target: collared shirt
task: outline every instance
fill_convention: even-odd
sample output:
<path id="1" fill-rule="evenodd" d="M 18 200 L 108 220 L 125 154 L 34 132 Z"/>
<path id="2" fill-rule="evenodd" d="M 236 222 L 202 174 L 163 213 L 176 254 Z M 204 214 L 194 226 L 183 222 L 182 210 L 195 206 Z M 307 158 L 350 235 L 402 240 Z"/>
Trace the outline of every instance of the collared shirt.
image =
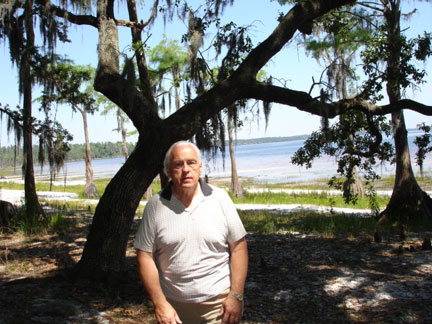
<path id="1" fill-rule="evenodd" d="M 230 286 L 229 244 L 237 241 L 245 236 L 246 232 L 234 205 L 226 192 L 200 181 L 200 191 L 187 209 L 172 193 L 170 186 L 150 199 L 146 206 L 134 245 L 138 249 L 148 252 L 154 252 L 156 256 L 156 263 L 159 271 L 161 286 L 167 298 L 179 301 L 197 303 L 211 298 L 219 294 Z"/>

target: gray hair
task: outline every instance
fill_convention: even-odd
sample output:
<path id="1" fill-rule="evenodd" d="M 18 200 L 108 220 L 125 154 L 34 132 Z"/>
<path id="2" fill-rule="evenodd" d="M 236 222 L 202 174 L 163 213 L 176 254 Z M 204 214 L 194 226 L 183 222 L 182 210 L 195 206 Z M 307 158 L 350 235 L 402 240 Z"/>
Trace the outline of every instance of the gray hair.
<path id="1" fill-rule="evenodd" d="M 173 144 L 171 146 L 167 151 L 163 162 L 164 169 L 164 173 L 168 176 L 167 171 L 167 167 L 170 163 L 171 155 L 173 149 L 177 147 L 184 146 L 189 146 L 193 148 L 197 153 L 198 158 L 198 162 L 201 163 L 201 152 L 197 146 L 193 143 L 188 141 L 181 140 L 181 141 L 176 142 Z"/>

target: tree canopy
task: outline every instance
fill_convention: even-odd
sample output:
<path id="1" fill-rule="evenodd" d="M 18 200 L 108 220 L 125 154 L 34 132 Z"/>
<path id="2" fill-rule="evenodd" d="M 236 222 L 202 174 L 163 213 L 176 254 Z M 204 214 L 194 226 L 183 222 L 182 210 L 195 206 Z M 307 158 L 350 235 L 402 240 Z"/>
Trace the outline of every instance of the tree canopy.
<path id="1" fill-rule="evenodd" d="M 386 78 L 382 79 L 385 84 L 390 100 L 382 102 L 377 102 L 363 93 L 349 98 L 333 99 L 320 92 L 311 92 L 309 87 L 300 90 L 294 86 L 296 75 L 291 76 L 294 82 L 264 82 L 257 77 L 262 69 L 300 34 L 307 35 L 312 33 L 314 21 L 338 8 L 355 6 L 357 2 L 352 0 L 332 0 L 289 1 L 291 5 L 280 9 L 275 28 L 263 39 L 255 44 L 249 41 L 248 29 L 231 22 L 221 23 L 220 17 L 232 0 L 221 0 L 202 3 L 179 1 L 152 1 L 152 6 L 137 11 L 136 1 L 125 1 L 126 7 L 121 7 L 121 2 L 100 0 L 94 8 L 89 1 L 62 1 L 34 0 L 34 14 L 39 14 L 47 31 L 55 27 L 57 32 L 43 33 L 62 40 L 67 24 L 86 25 L 98 31 L 98 63 L 94 87 L 122 109 L 135 126 L 139 134 L 137 145 L 125 163 L 107 187 L 97 207 L 82 257 L 77 267 L 77 273 L 86 276 L 91 276 L 97 273 L 98 277 L 119 275 L 122 268 L 129 231 L 139 202 L 146 189 L 161 169 L 164 154 L 170 145 L 177 140 L 195 138 L 199 142 L 216 135 L 217 127 L 208 127 L 212 120 L 217 119 L 222 110 L 243 101 L 252 99 L 267 103 L 281 104 L 288 109 L 295 109 L 328 119 L 353 111 L 375 116 L 390 114 L 400 114 L 401 109 L 409 109 L 428 116 L 432 116 L 432 106 L 428 103 L 418 102 L 390 91 L 404 85 L 398 68 L 403 62 L 402 48 L 397 27 L 392 42 L 386 44 L 396 45 L 391 50 Z M 158 15 L 162 15 L 166 24 L 170 24 L 173 18 L 180 17 L 188 28 L 181 39 L 189 50 L 189 92 L 182 106 L 166 118 L 160 115 L 158 103 L 151 78 L 145 46 Z M 3 25 L 2 34 L 6 35 L 20 19 L 22 1 L 8 1 L 7 11 L 2 11 Z M 131 54 L 126 56 L 124 68 L 120 69 L 121 59 L 125 56 L 120 47 L 126 34 L 118 32 L 123 28 L 129 29 Z M 367 94 L 378 95 L 378 82 Z M 390 14 L 398 11 L 387 10 L 389 21 L 398 24 L 397 19 L 391 20 Z M 430 43 L 423 42 L 426 52 L 430 51 Z M 400 1 L 384 1 L 391 7 Z M 292 64 L 297 64 L 292 57 L 285 57 Z M 118 15 L 120 6 L 125 15 Z M 377 2 L 368 2 L 369 6 L 373 6 Z"/>

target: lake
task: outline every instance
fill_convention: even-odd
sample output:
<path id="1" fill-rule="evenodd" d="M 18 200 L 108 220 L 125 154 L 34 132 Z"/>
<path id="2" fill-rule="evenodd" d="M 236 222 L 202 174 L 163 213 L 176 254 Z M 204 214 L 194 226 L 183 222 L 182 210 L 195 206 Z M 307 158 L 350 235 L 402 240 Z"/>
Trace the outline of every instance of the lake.
<path id="1" fill-rule="evenodd" d="M 315 161 L 312 168 L 308 169 L 293 165 L 290 160 L 295 151 L 303 145 L 303 140 L 290 141 L 259 144 L 239 145 L 235 147 L 236 158 L 238 173 L 240 177 L 251 177 L 258 181 L 271 183 L 290 182 L 302 182 L 322 178 L 328 178 L 336 174 L 337 166 L 333 158 L 326 156 Z M 231 167 L 228 148 L 225 159 L 225 169 L 223 166 L 223 160 L 220 154 L 214 160 L 203 156 L 203 174 L 207 174 L 210 177 L 229 177 L 231 173 Z M 123 156 L 116 158 L 93 160 L 94 178 L 110 178 L 117 172 L 124 162 Z M 68 162 L 65 167 L 59 174 L 57 181 L 61 180 L 66 175 L 69 180 L 79 179 L 83 179 L 85 167 L 84 161 L 79 161 L 75 162 Z M 421 133 L 410 131 L 409 135 L 410 149 L 414 171 L 419 173 L 419 169 L 415 162 L 414 154 L 418 148 L 412 142 L 415 136 Z M 394 173 L 394 165 L 384 164 L 377 167 L 377 172 L 381 175 L 385 175 Z M 45 166 L 42 177 L 39 171 L 36 167 L 35 172 L 38 178 L 48 178 L 48 171 Z M 425 171 L 429 170 L 432 166 L 432 158 L 428 157 L 424 164 Z"/>

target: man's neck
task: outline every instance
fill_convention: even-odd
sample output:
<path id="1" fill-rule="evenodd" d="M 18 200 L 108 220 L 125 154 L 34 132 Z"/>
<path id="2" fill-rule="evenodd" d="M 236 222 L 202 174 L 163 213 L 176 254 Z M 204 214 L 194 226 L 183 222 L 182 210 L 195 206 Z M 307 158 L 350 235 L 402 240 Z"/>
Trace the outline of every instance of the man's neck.
<path id="1" fill-rule="evenodd" d="M 172 187 L 172 193 L 186 208 L 190 206 L 191 205 L 194 198 L 198 195 L 200 190 L 201 190 L 199 182 L 198 184 L 194 187 L 186 189 L 178 189 L 173 186 Z"/>

